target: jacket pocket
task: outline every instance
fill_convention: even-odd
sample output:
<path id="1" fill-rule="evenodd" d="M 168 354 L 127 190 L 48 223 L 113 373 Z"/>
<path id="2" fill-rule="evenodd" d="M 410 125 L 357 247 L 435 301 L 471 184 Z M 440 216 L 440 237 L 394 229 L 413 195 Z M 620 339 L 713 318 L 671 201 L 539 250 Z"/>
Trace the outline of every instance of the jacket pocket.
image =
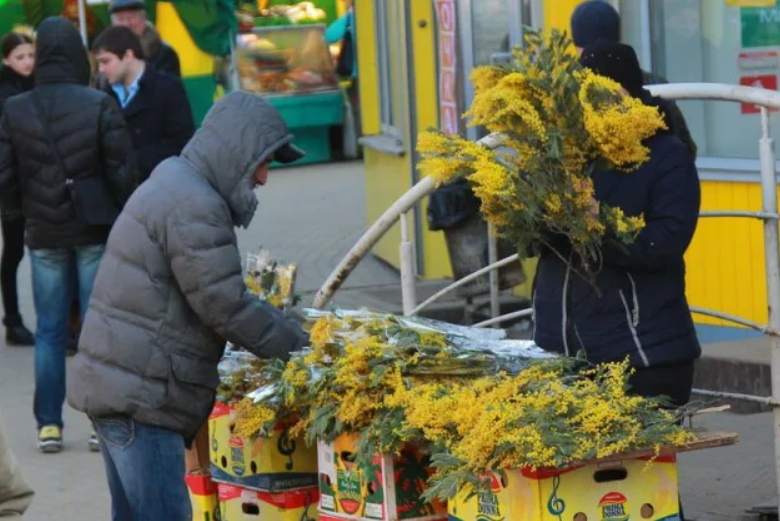
<path id="1" fill-rule="evenodd" d="M 201 359 L 177 353 L 171 353 L 171 365 L 174 378 L 178 381 L 183 383 L 205 387 L 212 390 L 216 389 L 219 383 L 219 377 L 217 369 L 217 364 L 205 359 Z"/>

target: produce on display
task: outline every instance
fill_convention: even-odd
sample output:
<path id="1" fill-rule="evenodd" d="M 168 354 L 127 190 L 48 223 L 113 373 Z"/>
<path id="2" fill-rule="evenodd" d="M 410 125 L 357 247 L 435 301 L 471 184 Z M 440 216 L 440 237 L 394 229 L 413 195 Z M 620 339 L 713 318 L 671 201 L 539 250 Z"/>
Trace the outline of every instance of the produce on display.
<path id="1" fill-rule="evenodd" d="M 507 468 L 531 468 L 564 467 L 578 462 L 610 456 L 639 448 L 684 445 L 694 436 L 679 425 L 679 412 L 663 409 L 664 401 L 627 395 L 629 371 L 627 363 L 593 367 L 582 361 L 551 356 L 527 341 L 507 340 L 503 331 L 473 329 L 426 320 L 362 311 L 338 311 L 331 313 L 305 310 L 311 325 L 311 348 L 293 354 L 289 362 L 273 361 L 246 372 L 262 384 L 236 405 L 235 433 L 251 439 L 270 435 L 278 421 L 292 422 L 291 434 L 304 434 L 311 444 L 318 439 L 330 443 L 343 434 L 358 433 L 354 463 L 369 469 L 377 453 L 396 454 L 411 442 L 422 446 L 437 468 L 425 497 L 442 499 L 454 496 L 461 488 L 485 485 L 482 479 L 489 471 L 499 472 Z"/>
<path id="2" fill-rule="evenodd" d="M 260 94 L 307 94 L 338 89 L 338 80 L 333 68 L 331 57 L 324 39 L 324 26 L 320 25 L 297 27 L 257 29 L 253 33 L 241 34 L 237 38 L 236 62 L 242 90 Z"/>

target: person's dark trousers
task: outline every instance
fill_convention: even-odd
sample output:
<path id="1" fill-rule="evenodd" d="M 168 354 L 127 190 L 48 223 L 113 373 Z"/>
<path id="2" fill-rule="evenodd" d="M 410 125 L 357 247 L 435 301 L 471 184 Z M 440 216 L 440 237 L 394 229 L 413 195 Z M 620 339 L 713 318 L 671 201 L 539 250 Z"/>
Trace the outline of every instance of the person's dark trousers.
<path id="1" fill-rule="evenodd" d="M 166 429 L 138 422 L 124 415 L 105 418 L 91 418 L 98 436 L 112 499 L 112 521 L 164 520 L 169 521 L 192 521 L 192 509 L 188 490 L 184 480 L 185 470 L 185 445 L 182 435 Z"/>
<path id="2" fill-rule="evenodd" d="M 35 357 L 35 382 L 34 411 L 39 429 L 45 426 L 63 427 L 62 411 L 66 393 L 65 362 L 68 327 L 73 296 L 73 276 L 75 267 L 82 318 L 85 314 L 105 245 L 101 244 L 69 249 L 30 249 L 33 285 L 33 295 L 37 318 Z"/>
<path id="3" fill-rule="evenodd" d="M 2 231 L 3 248 L 0 263 L 0 286 L 4 310 L 4 318 L 3 322 L 6 327 L 11 327 L 23 324 L 19 309 L 17 275 L 19 266 L 24 256 L 24 247 L 25 221 L 23 217 L 11 218 L 4 217 L 0 220 Z"/>
<path id="4" fill-rule="evenodd" d="M 671 400 L 671 404 L 675 407 L 681 407 L 689 403 L 692 390 L 695 366 L 693 361 L 687 363 L 646 368 L 637 368 L 635 373 L 631 376 L 629 383 L 631 387 L 630 392 L 636 395 L 648 397 L 666 396 Z M 680 503 L 679 521 L 685 521 L 682 504 Z"/>

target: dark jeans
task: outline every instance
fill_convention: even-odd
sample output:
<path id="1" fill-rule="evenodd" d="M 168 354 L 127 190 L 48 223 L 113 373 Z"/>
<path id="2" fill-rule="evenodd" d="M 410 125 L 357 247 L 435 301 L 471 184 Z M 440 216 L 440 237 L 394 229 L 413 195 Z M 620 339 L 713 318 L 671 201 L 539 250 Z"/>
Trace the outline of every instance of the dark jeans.
<path id="1" fill-rule="evenodd" d="M 23 217 L 9 219 L 4 218 L 0 221 L 2 229 L 3 250 L 0 262 L 0 284 L 5 318 L 4 322 L 6 326 L 16 325 L 21 323 L 18 300 L 17 279 L 18 268 L 24 256 L 24 239 L 25 221 Z"/>
<path id="2" fill-rule="evenodd" d="M 112 521 L 192 521 L 192 514 L 189 493 L 184 480 L 185 470 L 185 452 L 183 436 L 172 431 L 138 422 L 125 415 L 103 419 L 92 418 L 100 442 L 102 455 L 105 463 L 109 487 L 112 498 Z"/>
<path id="3" fill-rule="evenodd" d="M 693 384 L 695 362 L 665 366 L 659 366 L 647 368 L 637 368 L 635 373 L 631 377 L 629 382 L 631 386 L 630 392 L 637 395 L 648 397 L 666 396 L 670 399 L 674 407 L 681 407 L 689 403 Z M 679 520 L 685 521 L 682 504 L 680 503 Z"/>
<path id="4" fill-rule="evenodd" d="M 33 285 L 33 295 L 37 320 L 35 355 L 35 382 L 34 411 L 39 428 L 49 425 L 63 426 L 62 411 L 66 392 L 65 375 L 65 363 L 68 332 L 75 286 L 81 306 L 81 318 L 85 315 L 99 264 L 105 249 L 104 244 L 68 249 L 46 249 L 30 250 Z M 74 273 L 78 284 L 73 283 Z"/>

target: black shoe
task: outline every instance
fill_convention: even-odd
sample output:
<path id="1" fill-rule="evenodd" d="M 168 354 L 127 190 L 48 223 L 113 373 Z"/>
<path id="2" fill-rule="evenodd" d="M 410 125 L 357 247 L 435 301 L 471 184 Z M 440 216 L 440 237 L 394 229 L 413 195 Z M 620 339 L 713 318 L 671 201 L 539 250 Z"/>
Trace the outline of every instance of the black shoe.
<path id="1" fill-rule="evenodd" d="M 6 333 L 6 342 L 8 345 L 19 346 L 35 346 L 35 340 L 34 336 L 22 323 L 11 326 L 7 326 Z"/>
<path id="2" fill-rule="evenodd" d="M 66 346 L 66 356 L 72 357 L 77 353 L 78 347 L 78 338 L 69 335 Z"/>

